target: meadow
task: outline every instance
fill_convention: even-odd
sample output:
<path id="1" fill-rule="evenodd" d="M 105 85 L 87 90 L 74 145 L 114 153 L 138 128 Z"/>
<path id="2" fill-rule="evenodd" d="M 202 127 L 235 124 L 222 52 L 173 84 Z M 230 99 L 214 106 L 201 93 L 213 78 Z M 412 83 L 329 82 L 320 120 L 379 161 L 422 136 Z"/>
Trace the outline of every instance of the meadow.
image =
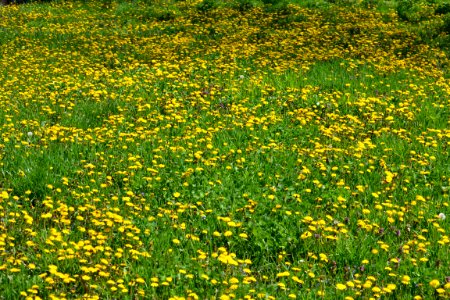
<path id="1" fill-rule="evenodd" d="M 449 200 L 450 178 L 450 88 L 449 59 L 450 5 L 441 2 L 345 1 L 228 1 L 105 1 L 54 1 L 0 7 L 0 299 L 421 299 L 450 298 Z"/>

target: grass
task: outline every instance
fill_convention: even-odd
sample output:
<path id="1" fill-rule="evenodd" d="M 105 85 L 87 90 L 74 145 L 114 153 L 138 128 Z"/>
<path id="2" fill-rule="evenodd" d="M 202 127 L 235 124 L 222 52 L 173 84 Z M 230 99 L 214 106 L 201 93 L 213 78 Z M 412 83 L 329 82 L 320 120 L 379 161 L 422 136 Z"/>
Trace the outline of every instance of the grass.
<path id="1" fill-rule="evenodd" d="M 447 41 L 445 5 L 440 1 L 411 6 L 393 1 L 267 1 L 205 1 L 55 1 L 0 7 L 0 291 L 0 299 L 345 299 L 407 298 L 422 299 L 450 297 L 448 219 L 450 125 Z"/>

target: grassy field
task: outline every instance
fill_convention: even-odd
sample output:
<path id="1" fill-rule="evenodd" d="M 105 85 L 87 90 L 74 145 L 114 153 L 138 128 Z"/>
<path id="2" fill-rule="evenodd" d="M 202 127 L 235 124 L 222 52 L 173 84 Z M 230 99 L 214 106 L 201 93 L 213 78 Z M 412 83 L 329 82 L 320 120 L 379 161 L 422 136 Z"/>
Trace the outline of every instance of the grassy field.
<path id="1" fill-rule="evenodd" d="M 450 19 L 444 3 L 376 1 L 295 1 L 266 5 L 250 1 L 130 1 L 58 1 L 0 7 L 0 299 L 416 299 L 450 298 L 449 200 L 450 178 L 450 80 L 447 50 Z"/>

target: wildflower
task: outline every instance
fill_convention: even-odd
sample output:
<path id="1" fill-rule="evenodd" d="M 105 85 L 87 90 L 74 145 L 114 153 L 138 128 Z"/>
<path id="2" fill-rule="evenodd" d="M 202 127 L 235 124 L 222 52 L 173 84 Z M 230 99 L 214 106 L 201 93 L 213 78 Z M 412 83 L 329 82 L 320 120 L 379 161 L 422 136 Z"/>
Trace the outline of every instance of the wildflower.
<path id="1" fill-rule="evenodd" d="M 301 236 L 302 239 L 306 239 L 312 236 L 312 233 L 308 231 L 304 232 Z"/>
<path id="2" fill-rule="evenodd" d="M 431 281 L 430 281 L 429 285 L 433 287 L 433 288 L 437 288 L 441 285 L 440 284 L 439 280 L 435 279 Z"/>
<path id="3" fill-rule="evenodd" d="M 408 275 L 404 275 L 401 280 L 402 283 L 406 285 L 410 284 L 410 277 Z"/>
<path id="4" fill-rule="evenodd" d="M 381 290 L 379 287 L 376 286 L 372 288 L 372 290 L 374 293 L 378 293 L 382 291 Z"/>
<path id="5" fill-rule="evenodd" d="M 240 283 L 238 282 L 240 281 L 236 278 L 234 277 L 232 278 L 228 281 L 232 284 Z"/>
<path id="6" fill-rule="evenodd" d="M 12 268 L 8 270 L 12 273 L 17 273 L 21 271 L 19 268 Z"/>
<path id="7" fill-rule="evenodd" d="M 286 277 L 290 276 L 290 273 L 288 271 L 284 271 L 286 272 L 279 273 L 275 276 L 279 277 Z"/>

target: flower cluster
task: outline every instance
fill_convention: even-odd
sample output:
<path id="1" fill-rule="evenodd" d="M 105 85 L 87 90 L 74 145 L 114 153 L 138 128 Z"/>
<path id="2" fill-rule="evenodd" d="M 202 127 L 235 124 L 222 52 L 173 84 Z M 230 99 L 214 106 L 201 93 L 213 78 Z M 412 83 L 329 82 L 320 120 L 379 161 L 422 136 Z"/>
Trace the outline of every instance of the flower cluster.
<path id="1" fill-rule="evenodd" d="M 311 8 L 289 5 L 279 10 L 256 7 L 244 11 L 227 6 L 200 11 L 198 1 L 109 1 L 74 1 L 0 7 L 0 280 L 3 284 L 2 296 L 8 299 L 152 299 L 271 299 L 280 298 L 375 299 L 383 297 L 424 299 L 450 297 L 448 199 L 450 180 L 448 161 L 450 142 L 448 60 L 446 54 L 425 44 L 392 14 L 340 6 Z"/>

